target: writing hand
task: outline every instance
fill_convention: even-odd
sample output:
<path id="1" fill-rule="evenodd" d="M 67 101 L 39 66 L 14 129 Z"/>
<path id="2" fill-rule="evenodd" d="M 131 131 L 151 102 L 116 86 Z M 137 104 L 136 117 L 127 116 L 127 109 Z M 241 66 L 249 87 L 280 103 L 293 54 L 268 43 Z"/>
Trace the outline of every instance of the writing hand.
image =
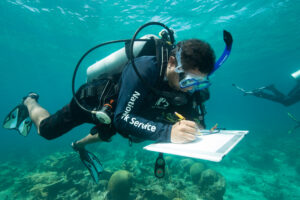
<path id="1" fill-rule="evenodd" d="M 197 126 L 195 122 L 187 120 L 181 120 L 173 125 L 172 127 L 171 134 L 171 142 L 174 143 L 186 143 L 194 141 L 196 139 L 195 135 L 197 134 Z"/>

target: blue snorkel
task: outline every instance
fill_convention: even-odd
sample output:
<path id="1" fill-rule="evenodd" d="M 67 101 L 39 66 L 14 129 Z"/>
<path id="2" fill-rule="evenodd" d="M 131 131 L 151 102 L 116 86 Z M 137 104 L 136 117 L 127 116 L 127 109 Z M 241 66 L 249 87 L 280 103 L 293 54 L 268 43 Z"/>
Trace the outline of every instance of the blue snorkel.
<path id="1" fill-rule="evenodd" d="M 230 54 L 233 41 L 232 36 L 228 31 L 224 30 L 223 33 L 223 37 L 224 41 L 226 44 L 226 46 L 222 54 L 215 64 L 213 70 L 206 76 L 208 77 L 199 77 L 195 76 L 192 74 L 185 73 L 182 66 L 181 59 L 181 54 L 182 50 L 179 46 L 176 51 L 176 55 L 177 65 L 175 68 L 175 73 L 176 71 L 179 75 L 180 79 L 179 84 L 181 89 L 187 88 L 190 87 L 194 87 L 191 89 L 187 91 L 191 94 L 197 91 L 202 90 L 209 87 L 211 84 L 208 78 L 227 60 Z"/>
<path id="2" fill-rule="evenodd" d="M 219 69 L 222 64 L 226 61 L 230 54 L 232 46 L 233 40 L 232 36 L 228 31 L 224 30 L 223 31 L 223 37 L 224 41 L 226 44 L 226 46 L 221 56 L 217 61 L 214 66 L 214 69 L 210 72 L 208 76 L 210 76 L 218 69 Z"/>

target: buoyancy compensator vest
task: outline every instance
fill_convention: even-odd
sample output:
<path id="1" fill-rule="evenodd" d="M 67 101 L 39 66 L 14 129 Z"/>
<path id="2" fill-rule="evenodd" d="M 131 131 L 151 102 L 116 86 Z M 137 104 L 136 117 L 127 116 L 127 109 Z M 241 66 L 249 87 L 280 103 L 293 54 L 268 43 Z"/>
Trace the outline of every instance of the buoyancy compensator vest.
<path id="1" fill-rule="evenodd" d="M 122 71 L 124 67 L 129 62 L 132 55 L 134 58 L 142 56 L 156 56 L 158 64 L 160 68 L 160 77 L 159 81 L 163 79 L 168 60 L 169 55 L 170 51 L 174 48 L 174 41 L 173 31 L 164 25 L 162 26 L 167 29 L 167 31 L 163 30 L 160 34 L 161 38 L 151 34 L 147 35 L 135 40 L 134 46 L 130 39 L 124 40 L 119 40 L 106 42 L 98 45 L 92 48 L 85 53 L 78 62 L 74 71 L 72 81 L 72 88 L 73 98 L 80 108 L 90 113 L 98 118 L 100 122 L 104 121 L 102 117 L 103 113 L 99 105 L 99 109 L 90 110 L 80 104 L 78 100 L 75 95 L 75 80 L 78 69 L 84 58 L 90 53 L 96 49 L 109 44 L 121 42 L 125 43 L 125 47 L 115 52 L 104 58 L 87 68 L 87 83 L 92 82 L 99 79 L 110 79 L 119 78 Z M 177 99 L 166 91 L 167 99 Z M 144 83 L 143 79 L 140 80 Z M 141 78 L 139 74 L 137 75 Z"/>

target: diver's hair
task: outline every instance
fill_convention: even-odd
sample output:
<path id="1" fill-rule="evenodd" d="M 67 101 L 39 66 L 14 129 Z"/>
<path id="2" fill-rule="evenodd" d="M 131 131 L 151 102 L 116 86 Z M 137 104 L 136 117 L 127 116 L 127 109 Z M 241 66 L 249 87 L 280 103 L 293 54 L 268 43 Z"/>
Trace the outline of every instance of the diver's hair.
<path id="1" fill-rule="evenodd" d="M 215 54 L 213 50 L 209 44 L 201 40 L 197 39 L 188 39 L 190 40 L 186 40 L 179 42 L 176 46 L 176 48 L 172 50 L 171 55 L 177 57 L 175 56 L 177 48 L 182 48 L 181 59 L 182 64 L 184 70 L 193 69 L 198 69 L 200 72 L 205 73 L 209 73 L 213 71 L 215 62 Z"/>

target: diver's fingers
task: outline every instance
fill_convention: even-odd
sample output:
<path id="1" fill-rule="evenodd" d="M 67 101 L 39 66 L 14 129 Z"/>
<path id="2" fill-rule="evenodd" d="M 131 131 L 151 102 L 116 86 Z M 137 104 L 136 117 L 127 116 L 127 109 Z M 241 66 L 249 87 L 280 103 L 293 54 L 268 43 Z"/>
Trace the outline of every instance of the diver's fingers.
<path id="1" fill-rule="evenodd" d="M 189 127 L 182 123 L 178 122 L 172 126 L 171 135 L 171 142 L 174 143 L 187 143 L 192 141 L 196 139 L 196 137 L 192 134 L 186 132 L 193 132 L 194 130 L 194 129 Z"/>
<path id="2" fill-rule="evenodd" d="M 192 134 L 185 133 L 182 135 L 182 139 L 179 141 L 176 142 L 178 143 L 188 143 L 193 141 L 197 138 Z"/>
<path id="3" fill-rule="evenodd" d="M 186 140 L 189 142 L 194 141 L 196 139 L 195 135 L 191 134 L 186 134 Z"/>
<path id="4" fill-rule="evenodd" d="M 181 125 L 181 123 L 185 125 L 190 127 L 195 128 L 197 127 L 197 125 L 194 121 L 186 120 L 181 120 L 180 123 Z"/>
<path id="5" fill-rule="evenodd" d="M 195 122 L 191 121 L 183 120 L 179 122 L 178 123 L 178 127 L 180 131 L 191 134 L 196 134 L 197 130 L 197 126 Z"/>
<path id="6" fill-rule="evenodd" d="M 195 134 L 197 131 L 197 129 L 193 127 L 185 126 L 184 125 L 181 129 L 181 131 L 186 132 L 184 133 Z"/>

